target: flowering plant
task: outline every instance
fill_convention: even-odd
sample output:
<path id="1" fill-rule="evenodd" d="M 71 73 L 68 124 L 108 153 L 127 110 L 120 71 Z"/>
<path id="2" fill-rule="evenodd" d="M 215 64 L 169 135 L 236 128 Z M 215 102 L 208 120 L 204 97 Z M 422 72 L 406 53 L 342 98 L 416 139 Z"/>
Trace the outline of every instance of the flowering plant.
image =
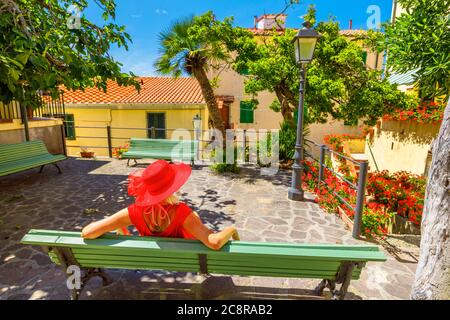
<path id="1" fill-rule="evenodd" d="M 408 173 L 403 171 L 391 174 L 387 171 L 381 171 L 383 172 L 369 173 L 368 177 L 367 188 L 368 193 L 372 196 L 374 201 L 385 206 L 388 210 L 408 219 L 417 225 L 420 225 L 424 202 L 426 184 L 426 180 L 424 177 Z"/>
<path id="2" fill-rule="evenodd" d="M 419 104 L 416 108 L 408 110 L 397 110 L 395 114 L 386 115 L 382 118 L 385 120 L 396 120 L 400 121 L 411 120 L 416 121 L 420 123 L 433 123 L 442 121 L 445 107 L 445 103 L 439 103 L 431 101 L 426 101 Z"/>
<path id="3" fill-rule="evenodd" d="M 114 158 L 121 159 L 123 154 L 123 153 L 127 152 L 129 147 L 129 145 L 128 143 L 123 146 L 117 147 L 118 148 L 113 148 L 112 154 Z"/>
<path id="4" fill-rule="evenodd" d="M 405 172 L 400 172 L 392 174 L 386 171 L 369 173 L 367 187 L 368 196 L 364 207 L 362 218 L 362 233 L 366 236 L 384 236 L 387 232 L 387 225 L 396 213 L 419 225 L 421 220 L 422 214 L 426 183 L 425 178 Z M 308 161 L 304 161 L 305 172 L 304 179 L 304 187 L 317 195 L 315 201 L 324 209 L 329 212 L 336 212 L 338 207 L 342 209 L 350 219 L 354 219 L 354 211 L 342 203 L 334 193 L 338 195 L 348 203 L 352 205 L 356 204 L 356 191 L 350 185 L 334 175 L 330 170 L 324 168 L 324 179 L 319 188 L 317 184 L 318 178 L 318 164 Z"/>

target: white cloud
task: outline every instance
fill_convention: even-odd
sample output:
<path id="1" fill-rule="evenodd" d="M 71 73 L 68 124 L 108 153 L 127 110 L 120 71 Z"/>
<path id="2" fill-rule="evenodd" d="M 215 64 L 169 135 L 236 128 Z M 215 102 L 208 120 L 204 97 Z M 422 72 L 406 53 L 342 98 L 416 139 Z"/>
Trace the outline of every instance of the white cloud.
<path id="1" fill-rule="evenodd" d="M 159 9 L 159 8 L 154 11 L 158 14 L 164 14 L 164 15 L 169 13 L 165 10 L 163 9 Z"/>
<path id="2" fill-rule="evenodd" d="M 142 14 L 132 14 L 131 17 L 132 18 L 136 19 L 137 18 L 141 18 L 142 16 Z"/>

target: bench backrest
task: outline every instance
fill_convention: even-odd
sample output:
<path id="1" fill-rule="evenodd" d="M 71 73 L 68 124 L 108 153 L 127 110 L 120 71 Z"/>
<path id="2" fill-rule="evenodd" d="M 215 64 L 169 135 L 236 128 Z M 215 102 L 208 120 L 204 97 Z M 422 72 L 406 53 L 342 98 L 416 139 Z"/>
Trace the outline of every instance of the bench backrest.
<path id="1" fill-rule="evenodd" d="M 50 249 L 49 254 L 54 263 L 59 263 L 58 256 L 53 248 L 60 247 L 71 248 L 74 257 L 82 267 L 95 267 L 129 269 L 165 270 L 172 271 L 198 272 L 203 271 L 206 264 L 208 272 L 233 275 L 244 275 L 282 277 L 296 277 L 326 279 L 335 279 L 342 263 L 349 262 L 360 262 L 359 266 L 353 270 L 352 278 L 357 280 L 366 261 L 384 261 L 387 259 L 377 246 L 367 245 L 300 244 L 282 243 L 266 243 L 235 241 L 231 241 L 219 251 L 210 250 L 199 241 L 182 239 L 106 235 L 94 240 L 83 240 L 78 232 L 53 231 L 45 230 L 30 230 L 28 234 L 23 237 L 21 244 L 41 245 Z"/>
<path id="2" fill-rule="evenodd" d="M 0 145 L 0 166 L 8 163 L 12 163 L 16 161 L 34 157 L 37 156 L 49 154 L 49 153 L 43 141 L 39 140 L 34 140 L 36 141 L 31 141 L 14 144 Z"/>
<path id="3" fill-rule="evenodd" d="M 145 150 L 151 148 L 153 149 L 166 150 L 170 152 L 173 148 L 177 147 L 181 147 L 194 151 L 197 147 L 198 141 L 192 140 L 178 140 L 156 139 L 142 139 L 132 138 L 130 141 L 130 147 L 134 149 L 140 149 Z"/>

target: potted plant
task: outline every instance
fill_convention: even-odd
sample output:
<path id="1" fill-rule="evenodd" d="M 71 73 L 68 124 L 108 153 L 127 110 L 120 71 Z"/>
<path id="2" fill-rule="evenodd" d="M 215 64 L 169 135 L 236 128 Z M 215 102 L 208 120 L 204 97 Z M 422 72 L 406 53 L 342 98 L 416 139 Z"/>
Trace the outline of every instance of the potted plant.
<path id="1" fill-rule="evenodd" d="M 90 151 L 86 148 L 85 147 L 81 147 L 81 151 L 80 154 L 82 158 L 94 158 L 94 152 L 92 151 Z"/>
<path id="2" fill-rule="evenodd" d="M 123 146 L 118 147 L 113 149 L 112 153 L 113 157 L 117 158 L 118 159 L 122 159 L 122 157 L 123 153 L 127 152 L 129 148 L 129 144 L 128 143 Z"/>

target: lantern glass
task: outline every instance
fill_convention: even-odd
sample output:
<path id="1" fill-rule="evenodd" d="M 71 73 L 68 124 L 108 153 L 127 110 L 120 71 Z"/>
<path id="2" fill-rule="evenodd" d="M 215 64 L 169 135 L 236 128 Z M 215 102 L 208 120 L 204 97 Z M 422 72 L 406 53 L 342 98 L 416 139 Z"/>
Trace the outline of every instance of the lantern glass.
<path id="1" fill-rule="evenodd" d="M 196 115 L 193 119 L 193 126 L 196 133 L 198 134 L 201 129 L 201 117 L 198 115 Z"/>
<path id="2" fill-rule="evenodd" d="M 303 38 L 298 36 L 294 43 L 295 49 L 295 54 L 296 62 L 299 63 L 308 63 L 312 61 L 313 56 L 317 40 L 317 38 L 311 37 L 307 37 Z"/>

